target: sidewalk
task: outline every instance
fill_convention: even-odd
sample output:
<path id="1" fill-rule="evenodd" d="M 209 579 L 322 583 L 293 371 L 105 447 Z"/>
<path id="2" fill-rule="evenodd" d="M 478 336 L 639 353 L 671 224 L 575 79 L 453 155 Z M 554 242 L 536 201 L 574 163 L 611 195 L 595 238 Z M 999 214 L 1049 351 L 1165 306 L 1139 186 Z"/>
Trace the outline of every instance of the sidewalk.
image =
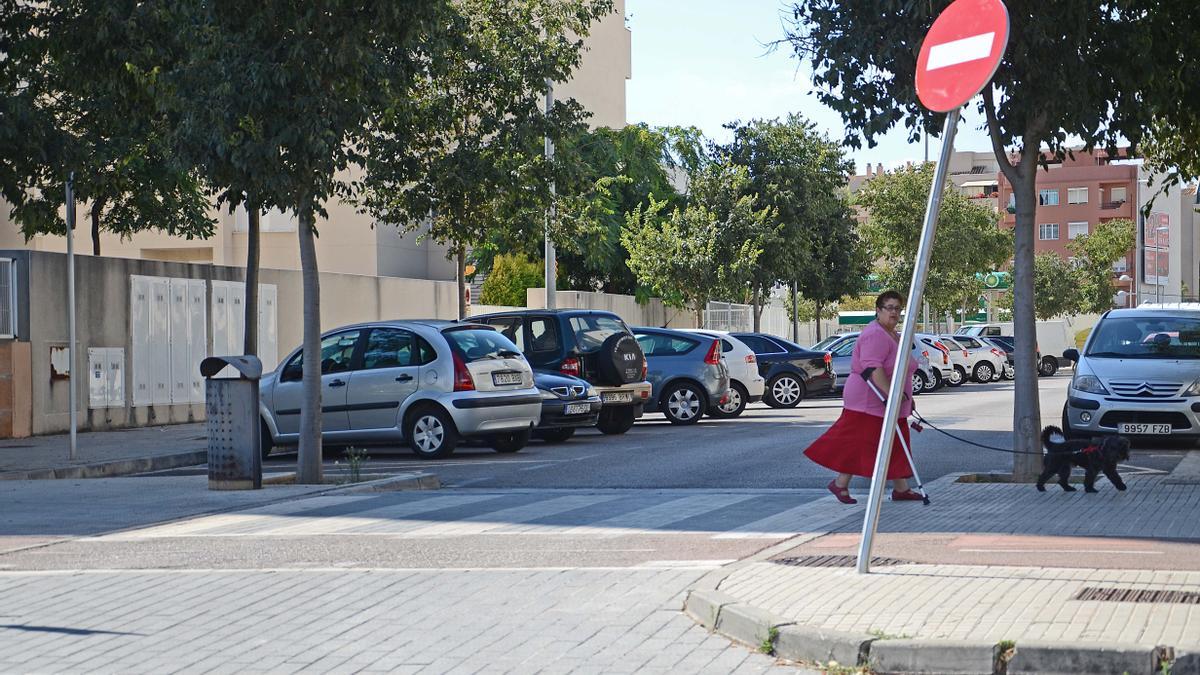
<path id="1" fill-rule="evenodd" d="M 856 574 L 855 563 L 866 499 L 849 508 L 829 497 L 814 503 L 800 521 L 821 523 L 810 532 L 708 576 L 689 594 L 684 609 L 698 622 L 757 648 L 769 641 L 778 656 L 819 666 L 834 660 L 842 667 L 867 666 L 874 672 L 997 673 L 1160 673 L 1161 662 L 1173 660 L 1170 674 L 1200 673 L 1200 475 L 1200 453 L 1195 452 L 1170 475 L 1130 475 L 1124 494 L 1102 479 L 1098 494 L 1064 493 L 1055 485 L 1042 494 L 1028 484 L 958 483 L 948 476 L 929 485 L 932 504 L 885 502 L 872 554 L 877 560 L 868 576 Z"/>
<path id="2" fill-rule="evenodd" d="M 114 476 L 200 464 L 207 462 L 207 443 L 204 423 L 174 425 L 79 433 L 77 437 L 78 457 L 73 461 L 69 459 L 69 434 L 63 434 L 0 441 L 0 480 L 17 480 L 59 478 L 89 478 Z"/>

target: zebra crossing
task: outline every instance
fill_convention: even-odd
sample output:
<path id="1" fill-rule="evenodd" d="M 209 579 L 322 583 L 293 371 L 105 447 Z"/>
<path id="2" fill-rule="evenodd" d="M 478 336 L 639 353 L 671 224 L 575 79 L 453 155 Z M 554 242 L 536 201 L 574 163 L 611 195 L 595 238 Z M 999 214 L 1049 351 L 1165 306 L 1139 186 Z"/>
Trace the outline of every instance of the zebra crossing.
<path id="1" fill-rule="evenodd" d="M 673 490 L 508 490 L 458 489 L 433 492 L 403 492 L 362 495 L 325 495 L 277 503 L 232 513 L 210 515 L 97 536 L 94 541 L 133 541 L 170 538 L 353 536 L 411 539 L 437 539 L 478 536 L 563 536 L 594 539 L 609 539 L 634 535 L 690 535 L 713 539 L 781 539 L 805 532 L 819 531 L 847 517 L 847 511 L 822 489 L 764 490 L 677 489 Z"/>

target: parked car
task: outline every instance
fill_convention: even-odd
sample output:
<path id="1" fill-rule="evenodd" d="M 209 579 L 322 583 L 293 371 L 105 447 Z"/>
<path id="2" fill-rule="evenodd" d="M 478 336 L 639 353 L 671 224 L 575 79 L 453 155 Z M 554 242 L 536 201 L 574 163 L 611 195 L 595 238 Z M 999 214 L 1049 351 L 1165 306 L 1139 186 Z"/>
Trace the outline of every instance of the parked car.
<path id="1" fill-rule="evenodd" d="M 915 338 L 918 344 L 925 346 L 929 352 L 932 369 L 938 379 L 933 388 L 938 390 L 942 385 L 957 386 L 962 385 L 962 379 L 957 376 L 950 357 L 950 348 L 935 335 L 926 333 L 916 333 Z"/>
<path id="2" fill-rule="evenodd" d="M 1000 378 L 1005 360 L 1004 353 L 972 336 L 956 334 L 948 337 L 956 342 L 966 350 L 968 363 L 967 374 L 978 383 L 987 383 Z"/>
<path id="3" fill-rule="evenodd" d="M 762 333 L 737 332 L 730 334 L 744 343 L 755 352 L 759 370 L 765 381 L 764 403 L 775 408 L 793 408 L 807 396 L 815 395 L 832 390 L 835 377 L 831 363 L 832 357 L 828 351 L 812 351 L 778 337 Z"/>
<path id="4" fill-rule="evenodd" d="M 713 417 L 724 418 L 731 418 L 739 416 L 748 404 L 761 401 L 765 387 L 765 380 L 759 372 L 756 355 L 746 344 L 726 333 L 701 329 L 689 329 L 685 331 L 720 339 L 722 344 L 722 356 L 730 373 L 730 388 L 726 402 L 712 407 L 709 412 Z"/>
<path id="5" fill-rule="evenodd" d="M 542 405 L 540 421 L 532 433 L 534 437 L 549 442 L 564 442 L 573 436 L 575 429 L 596 426 L 602 407 L 600 393 L 585 381 L 575 377 L 541 370 L 534 370 L 534 382 L 541 395 Z"/>
<path id="6" fill-rule="evenodd" d="M 948 348 L 948 355 L 954 371 L 947 383 L 951 386 L 959 386 L 969 381 L 973 366 L 970 355 L 967 350 L 950 336 L 940 334 L 937 339 Z"/>
<path id="7" fill-rule="evenodd" d="M 987 345 L 999 351 L 1003 356 L 1004 360 L 1001 366 L 1001 379 L 1008 380 L 1014 379 L 1015 375 L 1015 360 L 1013 348 L 1008 344 L 994 337 L 978 337 L 977 339 Z"/>
<path id="8" fill-rule="evenodd" d="M 1177 303 L 1168 305 L 1143 305 L 1133 309 L 1117 309 L 1106 312 L 1090 333 L 1081 354 L 1077 349 L 1067 349 L 1063 357 L 1077 363 L 1063 410 L 1062 428 L 1069 435 L 1086 437 L 1101 434 L 1118 434 L 1137 437 L 1178 437 L 1200 443 L 1200 303 Z"/>
<path id="9" fill-rule="evenodd" d="M 990 340 L 998 345 L 1006 354 L 1008 361 L 1013 367 L 1013 371 L 1015 376 L 1015 337 L 1008 335 L 1003 336 L 989 336 L 984 339 Z M 1044 375 L 1043 359 L 1040 350 L 1040 344 L 1035 343 L 1035 364 L 1037 367 L 1039 375 Z"/>
<path id="10" fill-rule="evenodd" d="M 1060 367 L 1068 366 L 1071 362 L 1064 357 L 1057 356 L 1073 345 L 1074 340 L 1067 322 L 1062 320 L 1037 320 L 1035 324 L 1036 341 L 1039 346 L 1046 346 L 1047 350 L 1038 360 L 1038 371 L 1041 376 L 1053 376 Z M 1014 324 L 1010 322 L 996 323 L 969 324 L 959 328 L 956 333 L 969 335 L 990 337 L 1014 334 Z"/>
<path id="11" fill-rule="evenodd" d="M 722 344 L 719 338 L 694 334 L 676 330 L 636 327 L 633 331 L 649 365 L 648 376 L 654 390 L 645 409 L 662 412 L 672 424 L 694 424 L 705 413 L 727 401 L 730 384 L 729 372 L 722 357 Z"/>
<path id="12" fill-rule="evenodd" d="M 585 380 L 601 395 L 602 406 L 596 426 L 604 434 L 624 434 L 642 414 L 651 394 L 651 384 L 646 380 L 647 362 L 628 326 L 616 314 L 604 311 L 577 309 L 531 309 L 489 314 L 471 317 L 471 321 L 493 326 L 514 342 L 534 369 L 566 374 Z"/>
<path id="13" fill-rule="evenodd" d="M 535 386 L 531 367 L 512 342 L 487 325 L 430 320 L 373 322 L 340 327 L 321 335 L 322 439 L 331 442 L 406 442 L 422 459 L 447 457 L 463 439 L 481 439 L 499 452 L 516 452 L 526 445 L 541 413 L 542 399 Z M 302 350 L 296 349 L 260 382 L 260 407 L 264 457 L 272 446 L 298 442 L 302 398 Z"/>
<path id="14" fill-rule="evenodd" d="M 844 387 L 851 370 L 852 353 L 860 332 L 840 334 L 835 340 L 823 340 L 820 344 L 824 343 L 831 354 L 833 367 L 836 379 L 833 388 L 834 392 L 840 393 Z M 920 348 L 914 343 L 911 356 L 917 363 L 918 368 L 913 377 L 912 390 L 914 395 L 933 390 L 938 378 L 934 373 L 928 357 L 928 351 L 925 347 Z"/>

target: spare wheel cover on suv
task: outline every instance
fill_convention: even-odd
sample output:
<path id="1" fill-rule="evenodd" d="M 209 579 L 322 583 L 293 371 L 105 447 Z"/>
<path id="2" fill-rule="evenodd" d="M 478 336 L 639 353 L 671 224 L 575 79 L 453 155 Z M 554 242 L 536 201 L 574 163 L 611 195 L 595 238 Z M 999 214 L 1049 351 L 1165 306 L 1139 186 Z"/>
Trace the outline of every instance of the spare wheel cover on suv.
<path id="1" fill-rule="evenodd" d="M 617 386 L 640 381 L 642 376 L 643 353 L 636 339 L 628 333 L 615 333 L 607 338 L 595 355 L 600 384 Z"/>

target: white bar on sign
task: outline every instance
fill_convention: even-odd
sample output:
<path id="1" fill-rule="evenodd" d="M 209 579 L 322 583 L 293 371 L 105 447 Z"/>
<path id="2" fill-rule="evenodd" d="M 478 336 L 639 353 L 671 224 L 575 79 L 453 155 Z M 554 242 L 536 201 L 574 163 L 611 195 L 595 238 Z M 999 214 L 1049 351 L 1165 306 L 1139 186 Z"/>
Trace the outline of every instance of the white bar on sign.
<path id="1" fill-rule="evenodd" d="M 984 34 L 968 37 L 937 45 L 931 47 L 927 64 L 926 71 L 931 71 L 959 64 L 986 58 L 991 54 L 995 33 L 990 32 Z"/>

